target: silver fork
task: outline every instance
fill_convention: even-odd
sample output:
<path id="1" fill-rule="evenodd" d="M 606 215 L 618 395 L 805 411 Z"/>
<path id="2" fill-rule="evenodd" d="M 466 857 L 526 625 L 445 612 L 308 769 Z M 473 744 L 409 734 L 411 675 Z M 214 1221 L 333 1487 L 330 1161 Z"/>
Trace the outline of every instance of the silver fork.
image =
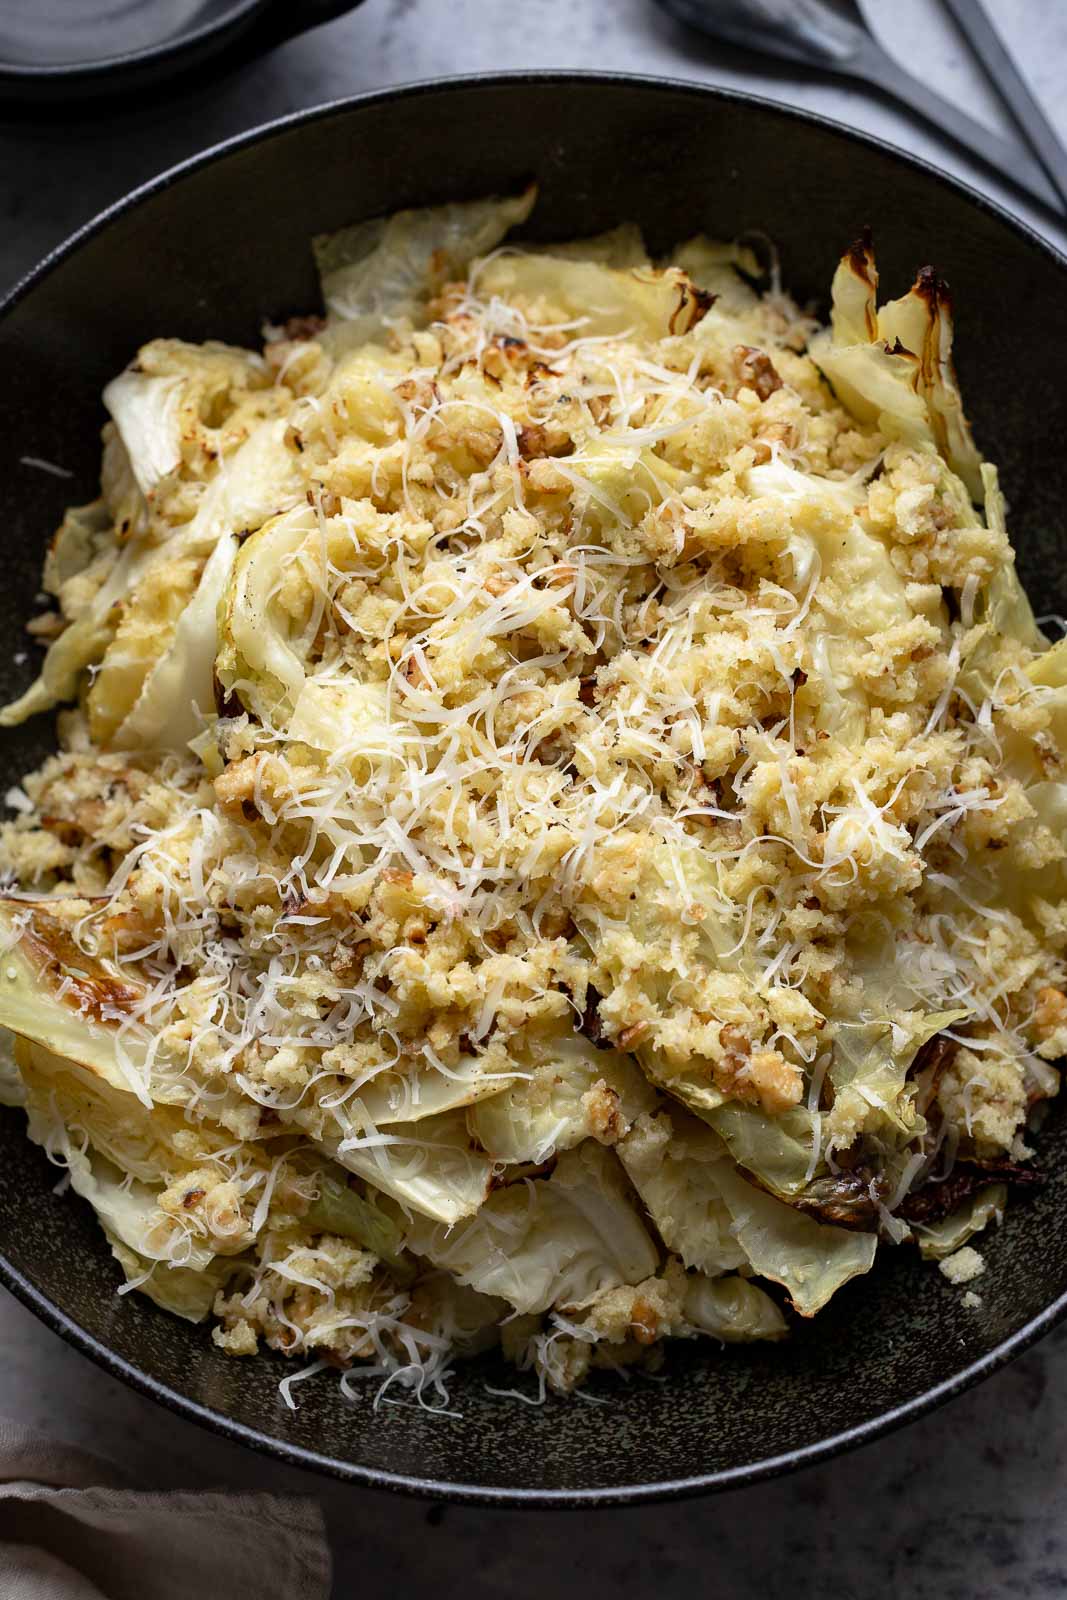
<path id="1" fill-rule="evenodd" d="M 877 92 L 906 106 L 981 162 L 1048 207 L 1062 213 L 1060 198 L 1040 165 L 1024 146 L 985 127 L 903 68 L 877 42 L 858 7 L 821 0 L 655 0 L 674 20 L 707 36 L 764 56 L 820 68 L 840 76 L 864 82 Z"/>

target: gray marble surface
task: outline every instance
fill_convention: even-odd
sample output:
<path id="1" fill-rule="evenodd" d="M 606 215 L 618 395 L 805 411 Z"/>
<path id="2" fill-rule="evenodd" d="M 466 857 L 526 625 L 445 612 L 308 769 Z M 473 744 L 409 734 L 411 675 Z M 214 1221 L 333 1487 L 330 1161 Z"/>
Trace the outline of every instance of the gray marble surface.
<path id="1" fill-rule="evenodd" d="M 505 1513 L 434 1506 L 340 1486 L 270 1463 L 184 1423 L 127 1390 L 68 1348 L 0 1290 L 0 1412 L 115 1457 L 142 1485 L 263 1487 L 319 1496 L 336 1546 L 337 1597 L 463 1592 L 468 1598 L 615 1591 L 672 1597 L 699 1591 L 727 1600 L 755 1595 L 861 1599 L 906 1593 L 918 1600 L 1045 1600 L 1067 1592 L 1067 1526 L 1059 1512 L 1067 1449 L 1067 1329 L 1053 1336 L 1001 1374 L 936 1414 L 843 1460 L 717 1499 L 597 1514 Z M 142 179 L 221 138 L 285 112 L 354 91 L 462 71 L 570 66 L 628 69 L 742 86 L 855 123 L 945 166 L 1002 200 L 1005 191 L 909 119 L 857 90 L 719 55 L 684 35 L 643 0 L 369 0 L 360 10 L 175 105 L 112 114 L 92 124 L 0 125 L 0 288 L 12 281 L 76 226 Z M 1004 126 L 999 109 L 935 0 L 867 0 L 882 39 L 936 88 L 993 125 Z M 1061 90 L 1067 59 L 1067 8 L 1052 0 L 986 0 L 1024 70 L 1067 137 Z M 1009 203 L 1062 245 L 1067 235 L 1011 199 Z"/>

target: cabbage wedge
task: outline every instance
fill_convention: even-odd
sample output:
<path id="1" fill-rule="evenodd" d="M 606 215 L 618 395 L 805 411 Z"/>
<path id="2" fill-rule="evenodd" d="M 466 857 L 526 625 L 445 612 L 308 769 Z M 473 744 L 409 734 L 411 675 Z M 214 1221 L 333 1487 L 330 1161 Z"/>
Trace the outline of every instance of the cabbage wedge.
<path id="1" fill-rule="evenodd" d="M 337 1177 L 325 1171 L 318 1175 L 318 1192 L 303 1220 L 309 1228 L 353 1240 L 388 1264 L 401 1282 L 409 1281 L 414 1275 L 413 1264 L 402 1256 L 403 1242 L 401 1228 L 371 1198 L 363 1196 Z"/>
<path id="2" fill-rule="evenodd" d="M 140 584 L 156 566 L 198 556 L 209 557 L 225 534 L 243 534 L 257 529 L 266 518 L 292 504 L 298 496 L 291 455 L 283 448 L 284 420 L 272 419 L 252 425 L 247 437 L 209 481 L 192 520 L 175 529 L 140 528 L 119 550 L 106 578 L 87 606 L 49 647 L 38 678 L 23 695 L 0 711 L 0 725 L 14 725 L 75 697 L 83 671 L 104 657 L 114 638 L 123 605 L 131 603 Z M 147 658 L 135 664 L 125 701 L 113 722 L 117 728 L 146 682 L 150 664 Z M 168 641 L 178 621 L 178 613 L 161 621 L 161 637 Z M 212 568 L 212 582 L 219 568 Z"/>
<path id="3" fill-rule="evenodd" d="M 877 308 L 878 276 L 871 242 L 865 238 L 852 247 L 841 259 L 833 280 L 831 327 L 812 340 L 811 355 L 844 406 L 861 421 L 874 422 L 888 436 L 935 449 L 962 480 L 974 501 L 982 499 L 981 462 L 967 423 L 951 357 L 953 337 L 951 299 L 946 285 L 931 268 L 923 268 L 907 296 Z"/>
<path id="4" fill-rule="evenodd" d="M 379 762 L 402 756 L 404 748 L 403 737 L 389 713 L 388 685 L 313 677 L 307 679 L 297 695 L 288 731 L 291 740 L 327 754 L 331 766 L 345 767 L 364 762 L 373 767 Z"/>
<path id="5" fill-rule="evenodd" d="M 144 1077 L 147 1058 L 147 1035 L 135 1027 L 126 1028 L 119 1044 L 116 1025 L 141 994 L 100 964 L 92 964 L 78 951 L 75 978 L 67 968 L 73 957 L 61 926 L 42 910 L 31 911 L 10 901 L 0 906 L 0 941 L 4 947 L 0 962 L 0 1027 L 90 1069 L 112 1087 L 132 1093 L 144 1106 L 152 1105 Z"/>
<path id="6" fill-rule="evenodd" d="M 711 1081 L 710 1066 L 678 1072 L 665 1071 L 655 1052 L 643 1046 L 637 1053 L 651 1081 L 702 1119 L 723 1140 L 734 1160 L 774 1193 L 787 1197 L 802 1191 L 819 1159 L 819 1116 L 800 1106 L 772 1115 L 755 1106 L 729 1098 Z"/>
<path id="7" fill-rule="evenodd" d="M 181 749 L 201 731 L 206 720 L 214 714 L 214 672 L 218 641 L 217 613 L 239 548 L 235 536 L 223 533 L 204 567 L 191 601 L 179 617 L 169 646 L 148 674 L 136 699 L 110 739 L 111 746 L 121 749 Z"/>
<path id="8" fill-rule="evenodd" d="M 459 1058 L 454 1072 L 444 1073 L 431 1066 L 412 1071 L 401 1072 L 394 1069 L 379 1072 L 360 1085 L 346 1104 L 346 1115 L 354 1123 L 362 1122 L 364 1127 L 388 1126 L 401 1122 L 417 1123 L 431 1117 L 467 1107 L 474 1108 L 489 1099 L 498 1099 L 514 1083 L 516 1075 L 486 1064 L 483 1058 L 468 1056 Z"/>
<path id="9" fill-rule="evenodd" d="M 102 656 L 114 633 L 114 610 L 158 554 L 158 548 L 135 540 L 124 547 L 85 613 L 69 625 L 49 647 L 38 677 L 24 694 L 0 710 L 0 725 L 13 726 L 75 697 L 82 671 Z"/>
<path id="10" fill-rule="evenodd" d="M 144 998 L 144 988 L 126 974 L 86 955 L 73 942 L 65 927 L 41 905 L 9 901 L 0 905 L 0 1027 L 67 1062 L 83 1068 L 102 1084 L 129 1097 L 133 1103 L 126 1116 L 167 1108 L 187 1108 L 194 1122 L 203 1123 L 204 1107 L 195 1082 L 182 1063 L 155 1047 L 150 1031 L 136 1016 L 136 1007 Z M 236 1084 L 229 1083 L 210 1100 L 210 1117 L 232 1134 L 249 1137 L 250 1107 Z"/>
<path id="11" fill-rule="evenodd" d="M 129 1287 L 135 1288 L 162 1309 L 193 1323 L 203 1322 L 211 1315 L 217 1295 L 224 1290 L 242 1264 L 234 1258 L 216 1257 L 206 1265 L 196 1268 L 153 1261 L 132 1249 L 105 1225 L 104 1230 Z"/>
<path id="12" fill-rule="evenodd" d="M 622 270 L 593 261 L 541 254 L 501 254 L 488 261 L 477 273 L 477 294 L 535 307 L 537 320 L 576 325 L 576 337 L 636 337 L 659 339 L 687 333 L 702 319 L 711 302 L 711 295 L 698 288 L 687 273 L 676 267 L 664 269 L 639 267 Z"/>
<path id="13" fill-rule="evenodd" d="M 829 1076 L 834 1088 L 834 1107 L 829 1119 L 831 1131 L 840 1126 L 848 1127 L 844 1142 L 849 1144 L 859 1131 L 888 1133 L 907 1141 L 921 1131 L 907 1075 L 919 1049 L 936 1035 L 971 1016 L 966 1008 L 926 1014 L 904 1014 L 906 1021 L 891 1022 L 889 1017 L 865 1022 L 838 1021 Z"/>
<path id="14" fill-rule="evenodd" d="M 177 470 L 182 460 L 182 405 L 187 381 L 179 375 L 151 375 L 130 366 L 109 383 L 103 393 L 104 403 L 116 426 L 138 486 L 146 498 L 154 494 L 161 482 Z"/>

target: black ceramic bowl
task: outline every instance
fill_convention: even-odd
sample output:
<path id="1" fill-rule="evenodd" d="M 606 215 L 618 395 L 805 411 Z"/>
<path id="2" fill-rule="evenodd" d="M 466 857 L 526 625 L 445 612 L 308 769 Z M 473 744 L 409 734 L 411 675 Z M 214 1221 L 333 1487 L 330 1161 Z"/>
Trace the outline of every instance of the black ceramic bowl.
<path id="1" fill-rule="evenodd" d="M 758 228 L 778 241 L 785 281 L 802 297 L 824 298 L 839 253 L 865 222 L 874 226 L 885 287 L 902 292 L 916 267 L 932 259 L 950 280 L 958 303 L 958 366 L 979 442 L 1002 465 L 1022 567 L 1040 610 L 1064 609 L 1067 596 L 1060 528 L 1067 497 L 1067 454 L 1055 442 L 1067 348 L 1067 264 L 1004 213 L 904 156 L 824 121 L 740 96 L 656 80 L 552 74 L 450 82 L 373 95 L 292 118 L 221 147 L 145 187 L 84 230 L 16 290 L 0 316 L 0 515 L 7 579 L 0 594 L 0 628 L 14 651 L 38 585 L 42 546 L 67 501 L 93 495 L 99 460 L 100 388 L 144 339 L 159 334 L 254 342 L 262 322 L 317 305 L 308 241 L 314 233 L 401 207 L 507 190 L 535 174 L 543 192 L 532 225 L 537 238 L 572 237 L 635 218 L 658 248 L 700 229 L 727 237 Z M 453 1389 L 455 1417 L 429 1417 L 414 1409 L 345 1402 L 329 1372 L 300 1386 L 295 1414 L 278 1396 L 279 1359 L 226 1359 L 202 1329 L 177 1321 L 137 1296 L 115 1297 L 117 1271 L 87 1206 L 52 1194 L 56 1171 L 25 1138 L 21 1114 L 0 1117 L 0 1276 L 42 1318 L 101 1364 L 187 1416 L 295 1462 L 368 1483 L 484 1502 L 567 1504 L 634 1500 L 735 1484 L 822 1457 L 920 1413 L 992 1370 L 1050 1327 L 1067 1307 L 1067 1180 L 1064 1126 L 1054 1117 L 1040 1142 L 1046 1187 L 1014 1205 L 989 1245 L 980 1311 L 906 1249 L 892 1252 L 782 1346 L 720 1349 L 710 1343 L 671 1349 L 663 1382 L 604 1383 L 605 1406 L 553 1399 L 538 1411 L 486 1392 L 502 1373 L 481 1361 L 459 1371 Z M 43 755 L 50 733 L 41 721 L 5 742 L 6 783 Z M 0 693 L 22 689 L 33 668 L 1 663 Z M 74 475 L 64 482 L 22 463 L 27 456 L 62 464 Z"/>

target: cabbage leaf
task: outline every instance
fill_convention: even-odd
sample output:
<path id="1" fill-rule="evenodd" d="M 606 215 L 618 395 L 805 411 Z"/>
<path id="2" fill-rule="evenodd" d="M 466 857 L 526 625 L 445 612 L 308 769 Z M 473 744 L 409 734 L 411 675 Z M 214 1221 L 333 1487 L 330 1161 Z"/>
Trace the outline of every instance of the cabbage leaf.
<path id="1" fill-rule="evenodd" d="M 343 1138 L 316 1134 L 323 1148 L 340 1165 L 364 1179 L 376 1189 L 426 1218 L 449 1226 L 475 1214 L 489 1193 L 494 1163 L 471 1146 L 463 1109 L 427 1117 L 421 1121 L 396 1123 L 379 1133 L 364 1133 L 354 1122 Z M 305 1123 L 310 1113 L 298 1108 L 285 1119 L 299 1126 Z"/>
<path id="2" fill-rule="evenodd" d="M 129 367 L 113 379 L 103 391 L 104 403 L 117 428 L 139 488 L 146 498 L 152 495 L 162 480 L 177 470 L 182 460 L 182 433 L 181 410 L 187 380 L 179 375 L 152 375 Z"/>
<path id="3" fill-rule="evenodd" d="M 687 1279 L 683 1307 L 686 1321 L 692 1328 L 728 1343 L 778 1340 L 788 1335 L 788 1327 L 782 1312 L 767 1292 L 744 1278 L 734 1275 L 711 1279 L 703 1274 L 694 1274 Z"/>
<path id="4" fill-rule="evenodd" d="M 918 1241 L 920 1252 L 924 1259 L 940 1260 L 954 1253 L 994 1220 L 1000 1220 L 1008 1199 L 1007 1185 L 992 1183 L 973 1194 L 965 1204 L 947 1217 L 935 1223 L 914 1223 L 910 1225 Z"/>
<path id="5" fill-rule="evenodd" d="M 416 320 L 427 297 L 449 280 L 464 276 L 472 260 L 494 249 L 509 231 L 528 217 L 537 196 L 532 186 L 519 195 L 405 211 L 367 221 L 314 240 L 313 247 L 330 326 L 326 344 L 343 350 L 381 337 L 390 321 L 405 317 Z"/>
<path id="6" fill-rule="evenodd" d="M 679 1109 L 641 1117 L 617 1147 L 618 1156 L 668 1249 L 680 1257 L 686 1267 L 697 1268 L 710 1277 L 747 1264 L 747 1256 L 731 1233 L 732 1219 L 722 1199 L 715 1173 L 723 1158 L 722 1143 L 711 1130 Z"/>
<path id="7" fill-rule="evenodd" d="M 907 1076 L 918 1050 L 937 1034 L 970 1016 L 969 1010 L 960 1008 L 934 1013 L 902 1013 L 895 1022 L 887 1016 L 864 1022 L 837 1021 L 829 1074 L 835 1093 L 830 1123 L 849 1126 L 848 1143 L 860 1127 L 865 1132 L 888 1129 L 908 1140 L 921 1130 Z"/>
<path id="8" fill-rule="evenodd" d="M 402 1281 L 413 1277 L 413 1263 L 402 1259 L 403 1241 L 401 1228 L 371 1198 L 363 1196 L 329 1172 L 323 1171 L 318 1175 L 318 1192 L 303 1220 L 309 1229 L 328 1233 L 353 1240 L 388 1264 L 397 1280 Z"/>
<path id="9" fill-rule="evenodd" d="M 618 1051 L 597 1049 L 581 1034 L 567 1033 L 544 1044 L 541 1053 L 548 1056 L 532 1072 L 486 1100 L 481 1100 L 468 1111 L 468 1125 L 472 1135 L 493 1159 L 510 1163 L 541 1163 L 553 1153 L 569 1149 L 593 1132 L 584 1098 L 601 1081 L 617 1099 L 617 1114 L 624 1128 L 655 1103 L 655 1094 L 633 1060 Z"/>
<path id="10" fill-rule="evenodd" d="M 223 1290 L 240 1265 L 233 1257 L 217 1257 L 206 1266 L 195 1269 L 153 1262 L 125 1244 L 105 1226 L 104 1231 L 127 1282 L 163 1309 L 193 1323 L 204 1321 L 211 1313 L 216 1295 Z"/>
<path id="11" fill-rule="evenodd" d="M 538 307 L 537 321 L 577 325 L 575 337 L 631 337 L 657 340 L 688 332 L 706 314 L 709 298 L 681 268 L 639 268 L 620 270 L 592 260 L 579 260 L 548 254 L 500 254 L 487 261 L 477 272 L 477 293 L 484 298 L 497 296 L 509 303 Z"/>
<path id="12" fill-rule="evenodd" d="M 126 545 L 85 613 L 67 627 L 48 649 L 38 677 L 24 694 L 0 710 L 0 725 L 12 726 L 75 697 L 81 673 L 102 655 L 115 631 L 113 613 L 117 604 L 136 583 L 151 561 L 159 556 L 159 547 L 148 547 L 141 539 Z"/>
<path id="13" fill-rule="evenodd" d="M 495 1191 L 472 1219 L 450 1229 L 414 1218 L 407 1229 L 406 1246 L 482 1293 L 501 1297 L 522 1313 L 542 1312 L 553 1306 L 579 1308 L 605 1290 L 640 1283 L 657 1271 L 659 1255 L 630 1202 L 618 1162 L 612 1154 L 591 1141 L 561 1156 L 551 1179 L 510 1185 Z"/>
<path id="14" fill-rule="evenodd" d="M 9 901 L 0 906 L 0 1027 L 70 1063 L 85 1068 L 90 1075 L 148 1109 L 192 1106 L 198 1120 L 204 1109 L 191 1076 L 162 1050 L 150 1051 L 151 1035 L 129 1012 L 143 996 L 126 973 L 116 973 L 77 948 L 62 925 L 41 906 Z M 211 1099 L 211 1118 L 241 1137 L 249 1137 L 250 1103 L 234 1083 Z M 126 1117 L 136 1114 L 135 1106 L 128 1106 Z"/>
<path id="15" fill-rule="evenodd" d="M 106 578 L 88 606 L 49 647 L 37 679 L 23 695 L 0 710 L 0 725 L 12 726 L 75 697 L 83 670 L 101 658 L 114 636 L 120 603 L 129 597 L 152 566 L 186 556 L 211 553 L 224 532 L 243 533 L 258 529 L 266 518 L 288 507 L 297 496 L 292 456 L 283 448 L 284 420 L 274 419 L 257 424 L 229 460 L 221 464 L 206 488 L 193 519 L 160 541 L 155 532 L 142 530 L 123 547 Z"/>
<path id="16" fill-rule="evenodd" d="M 712 240 L 699 234 L 672 251 L 671 258 L 673 263 L 684 270 L 700 288 L 715 295 L 717 304 L 712 315 L 720 308 L 734 315 L 742 315 L 756 308 L 758 301 L 756 291 L 746 279 L 757 280 L 762 276 L 761 264 L 752 250 L 740 244 Z"/>
<path id="17" fill-rule="evenodd" d="M 684 1105 L 714 1129 L 727 1146 L 733 1159 L 773 1192 L 786 1196 L 798 1193 L 808 1180 L 820 1127 L 818 1116 L 800 1105 L 773 1115 L 756 1106 L 728 1098 L 712 1081 L 710 1064 L 692 1065 L 679 1072 L 665 1070 L 658 1052 L 642 1046 L 637 1053 L 647 1074 L 658 1087 Z"/>
<path id="18" fill-rule="evenodd" d="M 860 421 L 876 423 L 883 433 L 914 445 L 929 444 L 941 455 L 975 501 L 982 499 L 981 462 L 967 423 L 952 360 L 953 331 L 951 301 L 947 287 L 930 268 L 923 268 L 907 296 L 876 308 L 878 277 L 871 245 L 866 239 L 853 246 L 840 261 L 833 280 L 831 327 L 814 338 L 809 353 L 829 381 L 841 403 Z"/>
<path id="19" fill-rule="evenodd" d="M 795 1310 L 804 1317 L 813 1316 L 847 1280 L 871 1270 L 877 1247 L 877 1236 L 820 1223 L 771 1195 L 751 1185 L 730 1162 L 721 1162 L 715 1172 L 722 1197 L 732 1219 L 736 1239 L 746 1254 L 753 1272 L 785 1287 Z"/>
<path id="20" fill-rule="evenodd" d="M 179 1109 L 163 1104 L 147 1107 L 125 1086 L 72 1059 L 59 1056 L 42 1045 L 20 1038 L 15 1041 L 15 1055 L 24 1084 L 26 1103 L 57 1112 L 66 1126 L 83 1130 L 95 1149 L 120 1169 L 150 1184 L 158 1179 L 161 1171 L 187 1166 L 186 1158 L 174 1156 L 175 1144 L 189 1128 Z M 233 1142 L 220 1132 L 219 1143 Z M 210 1137 L 203 1129 L 206 1144 Z"/>
<path id="21" fill-rule="evenodd" d="M 239 548 L 235 536 L 224 532 L 205 565 L 193 597 L 178 620 L 169 646 L 148 674 L 139 695 L 109 741 L 117 749 L 166 749 L 180 751 L 201 729 L 206 718 L 214 713 L 214 671 L 218 640 L 217 611 Z"/>
<path id="22" fill-rule="evenodd" d="M 0 1026 L 61 1056 L 82 1064 L 114 1087 L 134 1094 L 145 1106 L 152 1103 L 143 1079 L 147 1040 L 133 1028 L 124 1033 L 121 1050 L 116 1047 L 116 1028 L 99 1018 L 109 1010 L 117 1016 L 134 991 L 125 983 L 119 983 L 102 967 L 95 968 L 79 953 L 80 978 L 69 984 L 63 998 L 56 993 L 65 976 L 63 939 L 39 909 L 35 917 L 15 901 L 0 905 L 0 942 L 4 947 L 0 962 Z"/>
<path id="23" fill-rule="evenodd" d="M 453 1072 L 446 1074 L 431 1066 L 415 1071 L 400 1072 L 394 1069 L 379 1072 L 361 1084 L 346 1105 L 346 1112 L 353 1123 L 362 1123 L 363 1127 L 388 1126 L 400 1122 L 416 1123 L 448 1111 L 474 1106 L 489 1097 L 498 1098 L 514 1080 L 512 1075 L 476 1056 L 462 1056 Z"/>
<path id="24" fill-rule="evenodd" d="M 225 691 L 233 694 L 266 725 L 275 726 L 291 717 L 305 682 L 305 663 L 299 648 L 308 618 L 298 619 L 283 605 L 278 594 L 286 568 L 316 528 L 315 513 L 305 504 L 271 519 L 243 544 L 233 565 L 220 614 L 220 637 L 215 672 Z"/>
<path id="25" fill-rule="evenodd" d="M 71 1142 L 66 1130 L 51 1129 L 50 1148 L 62 1154 L 70 1175 L 71 1187 L 93 1207 L 108 1234 L 150 1262 L 169 1263 L 199 1272 L 216 1260 L 216 1251 L 182 1228 L 178 1220 L 158 1208 L 160 1188 L 132 1178 L 95 1150 L 83 1151 Z M 41 1144 L 48 1142 L 49 1131 L 37 1127 L 31 1111 L 30 1125 L 31 1137 Z"/>

